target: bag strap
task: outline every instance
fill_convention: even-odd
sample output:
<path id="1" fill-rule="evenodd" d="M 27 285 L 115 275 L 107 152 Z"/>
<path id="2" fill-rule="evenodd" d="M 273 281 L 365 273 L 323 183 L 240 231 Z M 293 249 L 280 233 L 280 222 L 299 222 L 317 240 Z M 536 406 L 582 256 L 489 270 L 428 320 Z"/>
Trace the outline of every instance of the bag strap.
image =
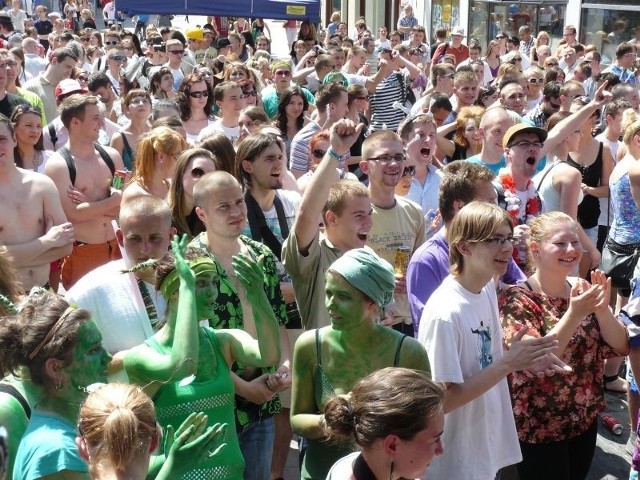
<path id="1" fill-rule="evenodd" d="M 77 173 L 76 167 L 69 149 L 67 146 L 65 146 L 59 150 L 67 165 L 72 186 L 75 186 L 75 182 Z M 94 146 L 109 169 L 111 173 L 112 177 L 115 173 L 115 166 L 111 158 L 104 148 L 98 144 L 94 144 Z"/>
<path id="2" fill-rule="evenodd" d="M 266 223 L 266 219 L 262 210 L 249 191 L 245 195 L 245 201 L 247 205 L 248 219 L 252 238 L 257 241 L 263 242 L 267 247 L 269 247 L 279 260 L 281 260 L 282 250 L 282 244 L 275 235 Z M 274 201 L 282 238 L 287 238 L 289 234 L 289 229 L 282 203 L 276 192 Z"/>
<path id="3" fill-rule="evenodd" d="M 0 392 L 5 393 L 11 396 L 17 400 L 20 404 L 24 411 L 27 418 L 31 418 L 31 409 L 27 401 L 24 397 L 13 385 L 5 383 L 0 383 Z"/>
<path id="4" fill-rule="evenodd" d="M 112 176 L 112 178 L 115 173 L 115 166 L 113 161 L 110 156 L 107 152 L 100 144 L 96 143 L 95 142 L 94 147 L 98 152 L 102 159 L 110 170 Z"/>
<path id="5" fill-rule="evenodd" d="M 552 170 L 558 165 L 561 163 L 565 163 L 563 162 L 559 162 L 554 164 L 553 164 L 543 175 L 538 183 L 538 184 L 536 187 L 536 192 L 539 192 L 539 190 L 543 182 L 546 177 L 550 172 Z"/>

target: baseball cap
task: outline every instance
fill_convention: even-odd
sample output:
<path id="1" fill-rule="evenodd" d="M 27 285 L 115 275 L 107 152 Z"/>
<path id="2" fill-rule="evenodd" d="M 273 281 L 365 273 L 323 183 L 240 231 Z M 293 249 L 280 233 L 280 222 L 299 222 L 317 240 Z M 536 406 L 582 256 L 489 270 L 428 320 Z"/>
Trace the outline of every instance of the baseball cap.
<path id="1" fill-rule="evenodd" d="M 229 47 L 231 45 L 230 41 L 226 38 L 222 38 L 218 39 L 216 47 L 217 49 Z"/>
<path id="2" fill-rule="evenodd" d="M 50 18 L 61 18 L 61 14 L 58 12 L 50 12 L 46 15 Z"/>
<path id="3" fill-rule="evenodd" d="M 205 40 L 204 31 L 201 27 L 194 27 L 192 28 L 188 28 L 186 31 L 186 39 L 200 41 Z"/>
<path id="4" fill-rule="evenodd" d="M 547 132 L 543 129 L 526 124 L 522 123 L 517 123 L 519 124 L 514 125 L 507 130 L 503 137 L 503 147 L 508 148 L 510 145 L 511 141 L 517 134 L 524 133 L 532 133 L 537 135 L 540 142 L 544 142 L 547 138 Z"/>
<path id="5" fill-rule="evenodd" d="M 87 90 L 82 88 L 78 81 L 73 79 L 64 79 L 56 86 L 55 90 L 55 94 L 56 98 L 74 93 L 87 93 Z"/>
<path id="6" fill-rule="evenodd" d="M 451 32 L 451 35 L 456 35 L 465 36 L 465 31 L 464 27 L 458 26 L 457 26 L 453 28 Z"/>

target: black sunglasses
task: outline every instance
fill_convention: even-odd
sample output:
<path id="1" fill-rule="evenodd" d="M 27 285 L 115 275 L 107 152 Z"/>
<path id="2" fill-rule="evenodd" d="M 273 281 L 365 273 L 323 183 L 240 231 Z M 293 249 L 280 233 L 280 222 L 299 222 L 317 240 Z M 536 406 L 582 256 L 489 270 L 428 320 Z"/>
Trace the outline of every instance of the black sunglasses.
<path id="1" fill-rule="evenodd" d="M 198 167 L 196 167 L 191 170 L 191 175 L 193 179 L 198 179 L 204 176 L 205 172 L 202 168 Z"/>
<path id="2" fill-rule="evenodd" d="M 312 150 L 312 153 L 315 158 L 323 158 L 326 153 L 326 150 L 319 149 L 316 149 Z"/>
<path id="3" fill-rule="evenodd" d="M 189 93 L 190 97 L 195 98 L 197 98 L 208 97 L 209 93 L 205 90 L 206 91 L 201 91 L 191 92 Z"/>
<path id="4" fill-rule="evenodd" d="M 403 177 L 409 176 L 414 177 L 416 173 L 416 167 L 413 165 L 405 167 L 404 167 L 403 171 L 402 176 Z"/>

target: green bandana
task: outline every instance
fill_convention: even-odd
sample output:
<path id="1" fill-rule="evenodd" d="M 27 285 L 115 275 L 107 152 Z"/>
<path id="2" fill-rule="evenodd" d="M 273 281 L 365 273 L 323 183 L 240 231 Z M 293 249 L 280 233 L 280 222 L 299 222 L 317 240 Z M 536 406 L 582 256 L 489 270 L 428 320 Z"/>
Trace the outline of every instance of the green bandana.
<path id="1" fill-rule="evenodd" d="M 165 277 L 165 278 L 160 286 L 160 289 L 165 299 L 169 300 L 172 295 L 178 290 L 180 282 L 179 274 L 176 268 Z M 207 272 L 215 272 L 216 270 L 213 260 L 208 257 L 199 257 L 189 261 L 189 265 L 190 267 L 197 277 L 199 274 Z"/>
<path id="2" fill-rule="evenodd" d="M 347 280 L 352 286 L 365 294 L 379 306 L 384 307 L 391 302 L 395 285 L 394 280 L 394 271 L 391 265 L 368 248 L 359 248 L 347 251 L 328 268 L 330 270 L 339 274 Z"/>

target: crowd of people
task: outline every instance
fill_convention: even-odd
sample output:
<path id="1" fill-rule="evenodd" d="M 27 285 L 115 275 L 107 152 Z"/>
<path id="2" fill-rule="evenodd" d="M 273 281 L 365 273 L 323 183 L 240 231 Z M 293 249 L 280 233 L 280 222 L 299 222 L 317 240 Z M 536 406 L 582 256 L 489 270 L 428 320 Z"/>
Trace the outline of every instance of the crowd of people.
<path id="1" fill-rule="evenodd" d="M 486 46 L 466 36 L 463 26 L 428 34 L 405 3 L 395 31 L 381 26 L 375 35 L 363 17 L 351 28 L 335 12 L 325 30 L 306 21 L 284 23 L 291 55 L 283 59 L 271 54 L 271 32 L 263 19 L 234 19 L 226 36 L 219 35 L 215 20 L 182 31 L 138 16 L 134 33 L 122 29 L 112 3 L 104 6 L 105 31 L 97 31 L 90 1 L 67 0 L 53 13 L 42 3 L 26 14 L 17 0 L 0 17 L 0 188 L 0 425 L 6 429 L 7 479 L 184 478 L 282 480 L 292 438 L 299 438 L 301 479 L 406 478 L 493 480 L 515 468 L 520 479 L 586 479 L 592 462 L 605 390 L 628 394 L 631 430 L 635 433 L 640 398 L 631 370 L 640 373 L 635 265 L 640 257 L 640 108 L 637 44 L 620 42 L 614 62 L 605 68 L 597 48 L 576 42 L 576 28 L 566 24 L 561 42 L 523 25 L 515 38 L 500 30 Z M 628 381 L 617 375 L 628 354 Z"/>

